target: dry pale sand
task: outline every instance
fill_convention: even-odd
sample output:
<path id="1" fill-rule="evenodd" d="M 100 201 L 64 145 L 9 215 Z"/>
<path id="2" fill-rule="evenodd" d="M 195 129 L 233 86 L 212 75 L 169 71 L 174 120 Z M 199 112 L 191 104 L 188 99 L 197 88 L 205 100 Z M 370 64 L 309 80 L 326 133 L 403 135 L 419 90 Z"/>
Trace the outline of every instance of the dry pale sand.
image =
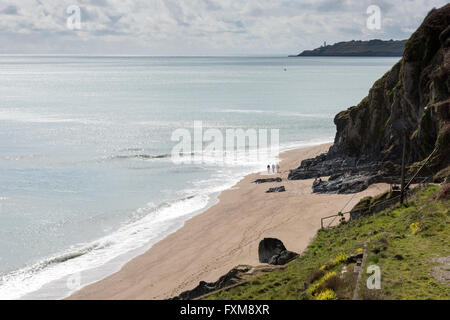
<path id="1" fill-rule="evenodd" d="M 287 151 L 281 155 L 282 183 L 254 184 L 254 180 L 269 175 L 256 173 L 246 177 L 233 188 L 220 193 L 220 202 L 203 213 L 187 221 L 183 227 L 156 244 L 144 254 L 130 261 L 118 272 L 73 294 L 69 299 L 164 299 L 172 297 L 186 290 L 194 288 L 201 280 L 214 281 L 234 267 L 240 264 L 258 265 L 258 242 L 265 237 L 275 237 L 283 241 L 287 249 L 301 253 L 313 238 L 320 227 L 320 218 L 335 214 L 340 211 L 351 209 L 363 196 L 376 195 L 388 189 L 388 185 L 383 184 L 373 185 L 367 190 L 355 195 L 320 195 L 311 193 L 312 180 L 298 181 L 290 181 L 286 180 L 289 169 L 298 167 L 301 160 L 315 156 L 328 150 L 330 144 Z M 267 188 L 281 185 L 286 186 L 286 193 L 265 194 Z"/>

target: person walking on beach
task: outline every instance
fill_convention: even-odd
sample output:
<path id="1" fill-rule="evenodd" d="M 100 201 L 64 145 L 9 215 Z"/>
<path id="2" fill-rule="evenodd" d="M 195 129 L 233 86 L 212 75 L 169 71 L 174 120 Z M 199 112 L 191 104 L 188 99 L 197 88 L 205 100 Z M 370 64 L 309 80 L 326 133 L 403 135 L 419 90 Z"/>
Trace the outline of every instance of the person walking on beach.
<path id="1" fill-rule="evenodd" d="M 270 165 L 271 164 L 267 165 L 267 171 L 269 175 L 270 173 Z"/>
<path id="2" fill-rule="evenodd" d="M 272 164 L 272 172 L 275 173 L 275 164 Z"/>
<path id="3" fill-rule="evenodd" d="M 277 163 L 276 167 L 277 171 L 277 173 L 280 173 L 280 165 Z"/>

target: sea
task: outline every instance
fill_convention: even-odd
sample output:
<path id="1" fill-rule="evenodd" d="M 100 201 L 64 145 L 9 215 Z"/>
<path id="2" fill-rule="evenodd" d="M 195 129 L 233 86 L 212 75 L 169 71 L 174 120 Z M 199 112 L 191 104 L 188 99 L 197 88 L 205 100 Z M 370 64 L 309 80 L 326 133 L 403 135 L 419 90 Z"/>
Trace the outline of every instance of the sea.
<path id="1" fill-rule="evenodd" d="M 278 154 L 250 160 L 246 152 L 237 152 L 233 161 L 223 162 L 220 151 L 199 161 L 175 162 L 173 150 L 180 141 L 173 138 L 176 132 L 193 132 L 195 123 L 201 123 L 204 131 L 249 130 L 278 132 L 279 151 L 333 141 L 335 132 L 334 117 L 338 112 L 359 103 L 367 94 L 373 83 L 393 66 L 399 58 L 345 57 L 198 57 L 14 55 L 0 55 L 0 299 L 60 299 L 119 270 L 126 262 L 149 249 L 154 244 L 183 226 L 184 222 L 215 204 L 219 193 L 235 184 L 247 174 L 266 170 L 267 164 L 278 162 Z M 186 155 L 203 151 L 195 149 Z"/>

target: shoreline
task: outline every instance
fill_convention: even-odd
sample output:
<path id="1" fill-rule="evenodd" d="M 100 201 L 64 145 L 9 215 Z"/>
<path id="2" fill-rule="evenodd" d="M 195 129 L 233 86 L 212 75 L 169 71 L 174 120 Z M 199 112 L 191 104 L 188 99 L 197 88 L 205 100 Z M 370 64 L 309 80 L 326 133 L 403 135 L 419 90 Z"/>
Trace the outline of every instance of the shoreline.
<path id="1" fill-rule="evenodd" d="M 289 170 L 298 167 L 303 159 L 310 158 L 327 151 L 331 143 L 302 147 L 282 152 L 279 156 L 282 174 L 253 173 L 246 176 L 232 187 L 221 192 L 213 205 L 209 206 L 202 212 L 185 221 L 183 226 L 156 243 L 142 254 L 130 260 L 118 271 L 73 293 L 68 299 L 168 299 L 197 286 L 199 281 L 214 281 L 234 267 L 240 264 L 259 265 L 257 249 L 260 240 L 266 237 L 274 237 L 282 240 L 288 249 L 300 253 L 306 248 L 320 227 L 320 218 L 338 212 L 344 205 L 347 210 L 357 203 L 360 198 L 370 195 L 376 195 L 388 189 L 388 185 L 382 184 L 373 185 L 361 193 L 346 195 L 320 195 L 311 193 L 312 180 L 287 181 Z M 284 179 L 281 183 L 268 183 L 257 185 L 251 182 L 259 178 L 280 176 Z M 266 190 L 273 186 L 286 186 L 286 193 L 265 194 Z"/>

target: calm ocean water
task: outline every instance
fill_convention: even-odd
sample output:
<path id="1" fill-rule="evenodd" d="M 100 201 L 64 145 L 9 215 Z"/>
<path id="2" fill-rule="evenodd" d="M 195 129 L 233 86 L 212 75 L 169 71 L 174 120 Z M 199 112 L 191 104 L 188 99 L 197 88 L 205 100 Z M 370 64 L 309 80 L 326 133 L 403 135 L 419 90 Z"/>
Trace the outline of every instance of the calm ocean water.
<path id="1" fill-rule="evenodd" d="M 213 203 L 218 192 L 231 186 L 246 174 L 264 169 L 268 162 L 239 161 L 232 165 L 223 166 L 214 163 L 175 165 L 168 156 L 176 142 L 171 141 L 171 133 L 178 128 L 192 128 L 194 120 L 201 120 L 205 128 L 279 129 L 281 149 L 333 140 L 335 130 L 333 118 L 337 112 L 357 103 L 366 95 L 373 82 L 388 70 L 398 59 L 394 58 L 176 57 L 89 57 L 67 56 L 0 56 L 0 298 L 61 298 L 78 288 L 117 270 L 127 261 L 182 225 L 184 221 Z"/>

